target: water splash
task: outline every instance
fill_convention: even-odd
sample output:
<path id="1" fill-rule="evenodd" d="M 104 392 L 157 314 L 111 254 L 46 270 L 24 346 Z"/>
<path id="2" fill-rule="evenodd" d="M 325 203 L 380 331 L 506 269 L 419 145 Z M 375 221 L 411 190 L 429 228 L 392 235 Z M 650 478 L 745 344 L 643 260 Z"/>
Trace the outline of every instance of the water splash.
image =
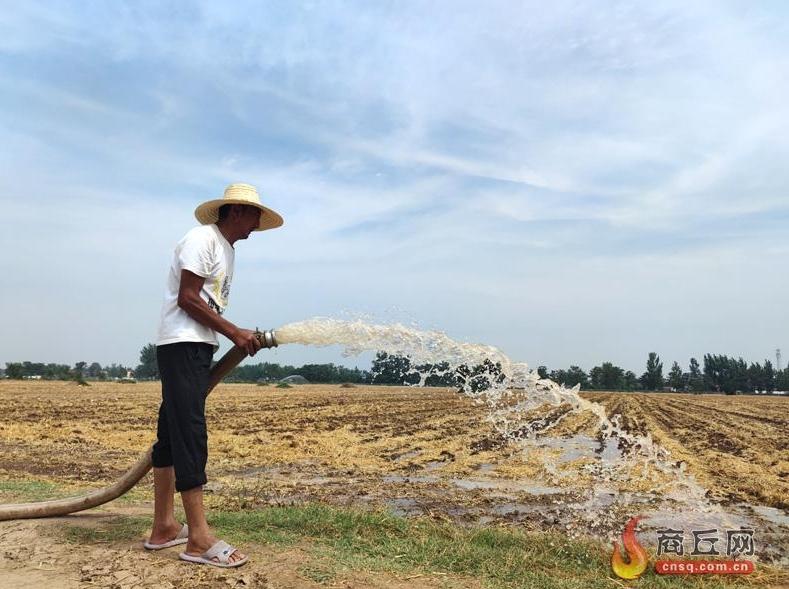
<path id="1" fill-rule="evenodd" d="M 356 355 L 364 351 L 380 351 L 409 358 L 415 385 L 424 384 L 431 375 L 462 375 L 456 382 L 461 392 L 487 408 L 487 419 L 503 439 L 522 444 L 527 451 L 546 447 L 546 440 L 557 440 L 550 434 L 567 420 L 580 415 L 594 417 L 594 439 L 600 444 L 600 450 L 589 448 L 589 456 L 596 459 L 584 467 L 584 474 L 592 478 L 596 488 L 612 486 L 622 496 L 637 477 L 650 492 L 704 510 L 711 510 L 703 488 L 674 461 L 668 451 L 654 442 L 650 434 L 641 435 L 626 431 L 620 415 L 608 416 L 603 406 L 580 397 L 579 387 L 567 388 L 548 379 L 543 379 L 525 363 L 515 362 L 493 346 L 459 342 L 438 331 L 422 331 L 401 324 L 381 325 L 328 318 L 315 318 L 283 326 L 275 331 L 280 344 L 295 343 L 318 346 L 342 345 L 346 356 Z M 545 459 L 545 470 L 555 481 L 566 482 L 572 475 L 559 469 L 554 460 Z M 591 501 L 595 502 L 597 496 L 592 488 Z"/>
<path id="2" fill-rule="evenodd" d="M 434 331 L 421 331 L 401 324 L 381 325 L 370 324 L 359 320 L 350 321 L 320 317 L 289 324 L 276 330 L 277 341 L 282 344 L 293 343 L 318 346 L 339 345 L 344 346 L 344 354 L 350 356 L 357 355 L 366 350 L 381 350 L 389 353 L 410 356 L 413 364 L 446 361 L 455 366 L 463 364 L 476 365 L 488 360 L 502 364 L 508 370 L 512 364 L 508 357 L 497 349 L 491 346 L 458 342 L 450 338 L 445 333 Z"/>

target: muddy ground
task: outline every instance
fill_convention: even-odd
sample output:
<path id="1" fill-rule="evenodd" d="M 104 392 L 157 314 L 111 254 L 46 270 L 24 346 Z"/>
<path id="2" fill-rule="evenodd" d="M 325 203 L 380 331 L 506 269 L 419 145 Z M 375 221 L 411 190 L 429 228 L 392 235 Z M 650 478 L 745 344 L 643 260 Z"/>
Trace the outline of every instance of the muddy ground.
<path id="1" fill-rule="evenodd" d="M 561 420 L 542 438 L 525 445 L 504 439 L 489 423 L 486 408 L 450 390 L 390 387 L 301 385 L 284 390 L 273 386 L 220 385 L 208 401 L 210 447 L 207 498 L 210 508 L 241 509 L 315 501 L 338 505 L 384 507 L 404 516 L 426 516 L 467 525 L 501 525 L 610 538 L 632 514 L 649 513 L 641 530 L 669 526 L 713 525 L 719 528 L 753 527 L 757 530 L 761 560 L 787 567 L 789 528 L 789 398 L 587 393 L 584 397 L 604 405 L 609 414 L 620 413 L 626 431 L 651 435 L 669 454 L 684 477 L 691 477 L 704 492 L 703 504 L 668 491 L 671 475 L 636 473 L 614 482 L 596 480 L 594 461 L 604 458 L 616 464 L 628 450 L 600 440 L 595 417 L 581 413 Z M 77 385 L 72 383 L 20 382 L 0 382 L 0 481 L 53 481 L 63 495 L 113 481 L 153 440 L 159 394 L 158 383 Z M 90 580 L 91 554 L 72 556 L 50 532 L 57 520 L 0 524 L 0 554 L 4 573 L 21 575 L 18 581 L 37 587 L 49 568 L 63 566 Z M 115 563 L 164 559 L 166 566 L 178 566 L 171 555 L 144 555 L 137 544 L 91 548 Z M 150 501 L 150 477 L 146 477 L 130 500 L 81 517 L 101 519 L 126 509 L 147 513 Z M 36 537 L 42 565 L 27 579 L 21 572 L 29 569 L 14 547 L 15 539 Z M 297 573 L 299 551 L 277 554 L 291 579 L 279 586 L 312 586 Z M 351 586 L 378 586 L 379 578 L 356 578 Z M 410 579 L 405 586 L 432 583 L 431 579 Z M 135 577 L 150 570 L 128 564 Z M 248 574 L 267 576 L 265 570 L 248 567 Z M 401 580 L 389 577 L 382 586 L 396 586 Z M 0 502 L 20 500 L 8 491 Z M 250 552 L 264 554 L 266 547 L 253 547 Z M 214 580 L 216 572 L 198 572 Z"/>

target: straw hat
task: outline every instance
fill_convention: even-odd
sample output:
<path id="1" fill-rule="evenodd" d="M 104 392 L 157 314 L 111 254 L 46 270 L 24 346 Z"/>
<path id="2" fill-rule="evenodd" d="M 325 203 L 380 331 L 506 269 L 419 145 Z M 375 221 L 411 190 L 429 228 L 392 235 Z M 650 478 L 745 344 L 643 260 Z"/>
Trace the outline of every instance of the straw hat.
<path id="1" fill-rule="evenodd" d="M 227 186 L 221 199 L 216 199 L 202 203 L 195 209 L 195 216 L 200 223 L 204 225 L 216 223 L 218 219 L 218 211 L 221 206 L 227 204 L 239 204 L 253 206 L 261 210 L 260 223 L 256 231 L 260 231 L 280 227 L 284 221 L 278 213 L 262 205 L 257 191 L 254 186 L 243 183 L 234 183 Z"/>

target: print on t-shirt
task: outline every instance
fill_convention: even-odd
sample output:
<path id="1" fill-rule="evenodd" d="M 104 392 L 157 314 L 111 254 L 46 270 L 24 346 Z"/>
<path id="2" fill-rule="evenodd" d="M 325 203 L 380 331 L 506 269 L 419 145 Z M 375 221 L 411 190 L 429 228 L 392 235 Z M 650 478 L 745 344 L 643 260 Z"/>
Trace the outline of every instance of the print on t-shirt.
<path id="1" fill-rule="evenodd" d="M 214 299 L 209 296 L 207 302 L 210 308 L 217 313 L 217 314 L 222 315 L 223 311 L 221 307 L 214 301 Z"/>
<path id="2" fill-rule="evenodd" d="M 221 274 L 214 283 L 213 293 L 208 294 L 208 303 L 210 308 L 220 315 L 222 315 L 224 309 L 227 305 L 227 302 L 229 295 L 231 276 L 226 274 Z"/>

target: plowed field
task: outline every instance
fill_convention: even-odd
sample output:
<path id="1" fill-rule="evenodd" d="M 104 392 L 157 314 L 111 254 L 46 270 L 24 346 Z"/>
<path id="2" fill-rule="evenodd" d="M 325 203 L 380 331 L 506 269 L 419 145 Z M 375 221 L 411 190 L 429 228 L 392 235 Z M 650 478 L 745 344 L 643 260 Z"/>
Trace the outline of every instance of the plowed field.
<path id="1" fill-rule="evenodd" d="M 343 487 L 389 475 L 391 484 L 398 482 L 394 476 L 433 473 L 443 479 L 479 476 L 481 470 L 498 479 L 529 480 L 539 474 L 537 467 L 513 445 L 504 444 L 485 420 L 485 408 L 448 389 L 303 385 L 287 389 L 265 386 L 224 384 L 210 396 L 207 409 L 210 435 L 210 478 L 227 484 L 246 480 L 268 470 L 296 472 L 302 477 L 337 477 Z M 72 383 L 0 381 L 0 473 L 7 478 L 36 476 L 63 483 L 95 485 L 111 481 L 131 464 L 155 437 L 155 418 L 159 400 L 158 383 L 121 384 L 97 382 L 85 388 Z M 610 415 L 620 413 L 628 431 L 648 432 L 679 461 L 686 461 L 689 471 L 717 499 L 752 503 L 786 509 L 789 505 L 789 398 L 705 395 L 584 393 L 584 397 L 603 404 Z M 568 436 L 582 431 L 588 424 L 579 419 L 556 434 Z M 313 484 L 315 493 L 331 484 Z"/>
<path id="2" fill-rule="evenodd" d="M 650 432 L 656 441 L 671 452 L 674 459 L 685 461 L 697 479 L 714 497 L 724 500 L 742 501 L 789 509 L 789 399 L 772 397 L 664 394 L 585 394 L 585 398 L 605 404 L 609 414 L 620 413 L 627 430 L 643 433 Z"/>
<path id="3" fill-rule="evenodd" d="M 556 481 L 542 457 L 502 438 L 486 420 L 485 408 L 450 390 L 429 388 L 301 385 L 286 389 L 268 386 L 222 384 L 209 397 L 207 412 L 210 448 L 207 497 L 209 508 L 241 509 L 315 501 L 342 506 L 386 507 L 403 516 L 421 515 L 463 524 L 515 525 L 530 530 L 565 530 L 607 538 L 634 512 L 628 504 L 608 507 L 608 518 L 582 517 L 584 510 L 601 509 L 584 498 L 584 461 L 563 460 L 559 470 L 579 469 L 575 488 Z M 711 395 L 589 393 L 582 396 L 604 405 L 609 415 L 620 413 L 626 430 L 650 435 L 705 488 L 712 504 L 730 509 L 760 527 L 767 561 L 786 567 L 789 494 L 789 399 L 773 397 L 735 397 Z M 158 383 L 93 383 L 85 388 L 72 383 L 0 381 L 0 482 L 34 480 L 52 484 L 57 496 L 113 482 L 153 441 L 160 392 Z M 550 434 L 561 439 L 579 439 L 589 432 L 591 420 L 581 416 L 561 422 Z M 144 509 L 151 500 L 150 474 L 134 492 L 133 499 Z M 9 484 L 0 488 L 0 503 L 24 500 Z"/>

